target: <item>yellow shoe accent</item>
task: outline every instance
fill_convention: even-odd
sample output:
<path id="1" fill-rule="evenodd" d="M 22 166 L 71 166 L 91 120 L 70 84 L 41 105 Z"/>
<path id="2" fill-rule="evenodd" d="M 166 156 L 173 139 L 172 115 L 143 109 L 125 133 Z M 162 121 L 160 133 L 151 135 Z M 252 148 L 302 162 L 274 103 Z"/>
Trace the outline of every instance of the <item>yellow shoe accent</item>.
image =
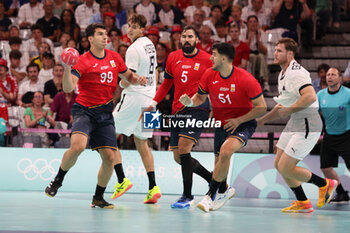
<path id="1" fill-rule="evenodd" d="M 144 204 L 153 204 L 157 203 L 157 201 L 160 197 L 161 199 L 161 194 L 160 190 L 158 186 L 154 186 L 151 190 L 149 190 L 147 195 L 145 199 L 144 200 Z"/>
<path id="2" fill-rule="evenodd" d="M 118 183 L 114 186 L 113 190 L 115 190 L 116 191 L 112 194 L 111 198 L 114 199 L 115 199 L 121 196 L 127 191 L 131 188 L 132 188 L 133 185 L 129 179 L 125 177 L 126 178 L 124 178 L 122 183 Z"/>
<path id="3" fill-rule="evenodd" d="M 327 184 L 323 187 L 320 187 L 319 190 L 319 199 L 317 204 L 318 208 L 322 208 L 325 204 L 329 203 L 332 198 L 332 197 L 335 192 L 337 185 L 338 184 L 336 180 L 334 180 L 326 178 L 326 180 Z"/>
<path id="4" fill-rule="evenodd" d="M 311 203 L 309 199 L 308 199 L 304 201 L 296 201 L 292 202 L 291 206 L 287 207 L 283 209 L 282 208 L 282 212 L 287 213 L 309 213 L 314 211 L 314 210 Z"/>

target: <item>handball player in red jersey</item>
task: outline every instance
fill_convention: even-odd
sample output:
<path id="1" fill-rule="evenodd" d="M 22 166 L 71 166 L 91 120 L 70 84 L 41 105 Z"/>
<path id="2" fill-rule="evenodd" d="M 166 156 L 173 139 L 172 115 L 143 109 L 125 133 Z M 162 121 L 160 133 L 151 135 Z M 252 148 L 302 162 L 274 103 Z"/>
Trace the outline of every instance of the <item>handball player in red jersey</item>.
<path id="1" fill-rule="evenodd" d="M 73 167 L 79 156 L 85 149 L 89 139 L 91 150 L 97 150 L 101 156 L 102 164 L 98 174 L 98 180 L 95 193 L 92 200 L 91 207 L 112 208 L 115 206 L 109 203 L 104 200 L 103 195 L 109 180 L 113 172 L 113 166 L 115 158 L 117 146 L 117 141 L 115 133 L 114 120 L 112 114 L 114 107 L 115 92 L 117 87 L 118 76 L 134 85 L 146 85 L 146 78 L 138 76 L 128 69 L 120 55 L 113 51 L 104 49 L 107 43 L 107 32 L 104 25 L 100 24 L 91 24 L 86 29 L 86 34 L 91 46 L 90 50 L 81 56 L 77 64 L 72 67 L 65 65 L 65 70 L 63 80 L 63 90 L 68 93 L 72 92 L 78 85 L 79 93 L 72 108 L 73 123 L 71 141 L 71 146 L 64 154 L 58 173 L 53 181 L 46 187 L 45 192 L 49 197 L 54 197 L 61 186 L 65 175 L 71 167 Z"/>

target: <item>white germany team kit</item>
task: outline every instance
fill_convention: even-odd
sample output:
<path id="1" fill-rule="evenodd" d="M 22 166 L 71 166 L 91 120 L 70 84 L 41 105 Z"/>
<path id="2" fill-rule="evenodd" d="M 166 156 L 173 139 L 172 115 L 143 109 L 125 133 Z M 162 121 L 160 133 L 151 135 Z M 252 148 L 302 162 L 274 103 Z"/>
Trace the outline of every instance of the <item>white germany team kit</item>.
<path id="1" fill-rule="evenodd" d="M 316 101 L 306 108 L 292 114 L 285 128 L 282 133 L 278 142 L 277 147 L 285 151 L 290 156 L 299 160 L 301 160 L 310 153 L 320 136 L 322 128 L 322 122 L 318 112 L 318 101 Z M 278 79 L 278 88 L 279 96 L 274 98 L 275 101 L 285 107 L 289 107 L 297 101 L 300 97 L 300 90 L 311 84 L 311 80 L 309 72 L 303 68 L 300 64 L 293 60 L 288 67 L 285 73 L 280 72 Z"/>
<path id="2" fill-rule="evenodd" d="M 127 50 L 125 61 L 127 67 L 140 76 L 146 77 L 147 81 L 147 86 L 141 86 L 131 85 L 123 90 L 121 97 L 121 100 L 116 107 L 113 113 L 115 120 L 116 132 L 119 134 L 123 134 L 127 136 L 133 135 L 141 139 L 152 138 L 152 131 L 148 130 L 146 131 L 142 130 L 142 122 L 138 120 L 139 116 L 144 108 L 148 107 L 152 102 L 153 97 L 155 96 L 157 83 L 156 76 L 156 69 L 157 65 L 155 45 L 146 37 L 140 37 L 131 44 Z"/>

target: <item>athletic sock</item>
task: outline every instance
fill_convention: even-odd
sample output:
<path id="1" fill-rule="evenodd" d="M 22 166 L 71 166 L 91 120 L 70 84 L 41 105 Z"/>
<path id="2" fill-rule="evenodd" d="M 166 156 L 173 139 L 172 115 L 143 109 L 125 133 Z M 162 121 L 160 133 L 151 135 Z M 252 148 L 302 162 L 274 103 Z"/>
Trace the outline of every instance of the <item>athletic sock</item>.
<path id="1" fill-rule="evenodd" d="M 208 195 L 211 197 L 212 201 L 213 200 L 215 196 L 215 194 L 220 185 L 220 182 L 218 182 L 213 179 L 212 179 L 209 185 L 209 191 L 205 194 Z"/>
<path id="2" fill-rule="evenodd" d="M 116 173 L 118 179 L 118 183 L 122 183 L 124 178 L 125 178 L 125 176 L 122 165 L 120 162 L 118 165 L 117 163 L 114 167 L 114 169 Z"/>
<path id="3" fill-rule="evenodd" d="M 64 177 L 68 171 L 69 170 L 65 171 L 60 168 L 62 167 L 60 167 L 58 172 L 55 178 L 55 180 L 57 180 L 61 182 L 63 182 Z"/>
<path id="4" fill-rule="evenodd" d="M 192 166 L 192 162 L 190 153 L 186 153 L 188 154 L 182 154 L 180 155 L 181 165 L 182 175 L 183 179 L 183 183 L 184 193 L 187 198 L 192 198 L 192 192 L 191 194 L 192 185 L 193 173 Z"/>
<path id="5" fill-rule="evenodd" d="M 339 194 L 346 193 L 346 192 L 341 184 L 342 183 L 339 183 L 336 189 L 336 192 Z"/>
<path id="6" fill-rule="evenodd" d="M 293 191 L 295 195 L 297 200 L 299 201 L 303 201 L 307 200 L 307 198 L 305 194 L 301 185 L 298 185 L 300 186 L 294 188 L 290 187 L 292 191 Z"/>
<path id="7" fill-rule="evenodd" d="M 218 193 L 224 193 L 227 189 L 228 185 L 227 184 L 226 178 L 225 180 L 221 182 L 218 189 Z"/>
<path id="8" fill-rule="evenodd" d="M 322 177 L 315 175 L 313 172 L 312 175 L 309 181 L 307 182 L 310 183 L 314 184 L 319 187 L 323 187 L 326 186 L 327 183 L 325 179 L 321 178 Z"/>
<path id="9" fill-rule="evenodd" d="M 102 187 L 98 185 L 96 185 L 95 195 L 94 198 L 98 200 L 102 200 L 103 199 L 103 195 L 105 191 L 106 187 Z"/>
<path id="10" fill-rule="evenodd" d="M 150 190 L 155 186 L 156 186 L 155 178 L 155 174 L 154 171 L 150 171 L 152 172 L 148 172 L 147 174 L 149 182 L 149 190 Z"/>
<path id="11" fill-rule="evenodd" d="M 193 172 L 198 175 L 200 176 L 204 179 L 205 179 L 209 184 L 212 178 L 212 173 L 210 172 L 204 167 L 200 164 L 198 160 L 197 160 L 192 157 Z"/>

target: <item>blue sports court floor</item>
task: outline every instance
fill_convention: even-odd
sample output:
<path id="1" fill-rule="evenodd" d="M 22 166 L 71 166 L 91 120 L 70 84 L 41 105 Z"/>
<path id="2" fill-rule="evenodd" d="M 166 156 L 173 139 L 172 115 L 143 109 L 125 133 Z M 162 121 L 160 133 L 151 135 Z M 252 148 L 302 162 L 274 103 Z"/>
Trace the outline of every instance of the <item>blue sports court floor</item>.
<path id="1" fill-rule="evenodd" d="M 87 232 L 158 233 L 179 232 L 190 233 L 195 232 L 202 233 L 206 232 L 211 233 L 249 233 L 253 232 L 284 233 L 331 233 L 335 232 L 344 233 L 350 232 L 350 204 L 336 205 L 329 205 L 321 209 L 315 208 L 316 200 L 312 201 L 316 212 L 309 214 L 284 214 L 280 212 L 282 208 L 290 204 L 290 200 L 270 199 L 247 199 L 233 198 L 219 211 L 205 213 L 197 208 L 186 210 L 175 210 L 170 208 L 170 203 L 177 199 L 177 196 L 163 195 L 158 205 L 143 205 L 144 194 L 127 194 L 112 202 L 116 205 L 114 209 L 91 209 L 90 205 L 92 194 L 59 192 L 55 198 L 49 198 L 42 192 L 22 192 L 0 191 L 0 232 Z M 196 202 L 200 201 L 202 197 L 195 197 Z M 109 200 L 109 194 L 105 194 L 106 200 Z"/>

